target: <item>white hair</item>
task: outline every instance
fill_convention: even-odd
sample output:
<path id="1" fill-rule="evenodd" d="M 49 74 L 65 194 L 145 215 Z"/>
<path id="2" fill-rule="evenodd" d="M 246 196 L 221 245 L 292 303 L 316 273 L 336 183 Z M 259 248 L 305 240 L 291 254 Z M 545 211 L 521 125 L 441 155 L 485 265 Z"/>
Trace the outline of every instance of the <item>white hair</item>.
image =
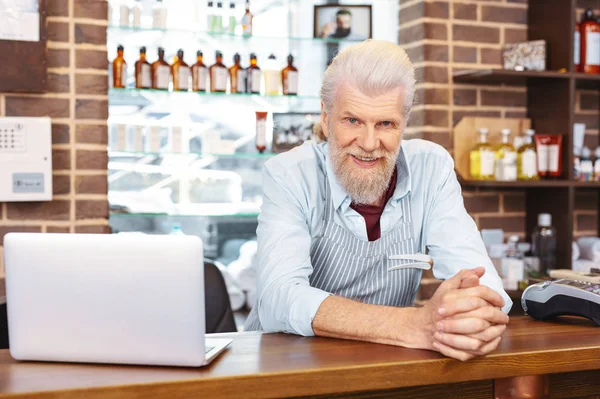
<path id="1" fill-rule="evenodd" d="M 348 82 L 364 94 L 375 97 L 400 87 L 404 88 L 404 114 L 405 124 L 408 119 L 413 101 L 415 88 L 415 82 L 414 69 L 405 50 L 395 44 L 386 41 L 369 39 L 346 48 L 339 52 L 325 71 L 320 94 L 324 105 L 324 109 L 327 114 L 331 112 L 336 98 L 337 92 L 341 82 Z M 315 124 L 315 134 L 322 140 L 326 140 L 319 124 Z"/>

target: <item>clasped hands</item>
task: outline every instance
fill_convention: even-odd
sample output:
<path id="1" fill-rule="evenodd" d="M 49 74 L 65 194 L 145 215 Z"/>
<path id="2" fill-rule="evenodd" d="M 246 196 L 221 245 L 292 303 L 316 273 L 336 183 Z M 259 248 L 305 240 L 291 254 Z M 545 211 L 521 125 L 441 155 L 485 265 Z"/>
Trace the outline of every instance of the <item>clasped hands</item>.
<path id="1" fill-rule="evenodd" d="M 485 271 L 483 267 L 469 270 L 463 270 L 453 277 L 443 282 L 429 301 L 419 311 L 419 325 L 424 341 L 422 346 L 426 349 L 434 350 L 446 356 L 464 361 L 489 353 L 497 348 L 501 340 L 501 335 L 505 331 L 509 318 L 501 309 L 504 305 L 504 300 L 498 293 L 486 286 L 478 284 Z"/>

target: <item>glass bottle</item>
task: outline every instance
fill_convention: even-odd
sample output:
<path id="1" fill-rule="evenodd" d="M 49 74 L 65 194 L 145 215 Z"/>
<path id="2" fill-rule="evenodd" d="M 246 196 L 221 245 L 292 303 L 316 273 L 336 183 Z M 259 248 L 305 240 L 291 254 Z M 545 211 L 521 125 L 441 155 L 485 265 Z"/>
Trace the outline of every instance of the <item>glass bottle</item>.
<path id="1" fill-rule="evenodd" d="M 282 91 L 284 95 L 298 95 L 298 72 L 297 68 L 293 66 L 294 58 L 290 53 L 287 58 L 288 64 L 281 72 L 282 86 Z"/>
<path id="2" fill-rule="evenodd" d="M 151 64 L 152 76 L 152 88 L 162 90 L 168 90 L 169 86 L 170 77 L 170 73 L 171 69 L 169 64 L 164 60 L 164 49 L 160 47 L 158 49 L 158 60 Z"/>
<path id="3" fill-rule="evenodd" d="M 591 150 L 587 147 L 583 146 L 582 153 L 580 163 L 580 170 L 579 181 L 593 181 L 593 173 L 594 167 L 593 162 L 591 158 Z"/>
<path id="4" fill-rule="evenodd" d="M 595 17 L 592 9 L 586 9 L 583 19 L 580 25 L 581 44 L 580 49 L 580 70 L 585 73 L 596 74 L 600 73 L 600 26 Z"/>
<path id="5" fill-rule="evenodd" d="M 496 150 L 496 157 L 495 155 L 496 164 L 495 168 L 496 172 L 495 176 L 497 181 L 513 181 L 517 180 L 517 155 L 513 145 L 509 141 L 511 132 L 510 129 L 501 129 L 502 141 L 498 146 Z"/>
<path id="6" fill-rule="evenodd" d="M 240 64 L 240 56 L 237 52 L 234 56 L 234 65 L 229 69 L 230 85 L 230 93 L 246 93 L 246 71 Z"/>
<path id="7" fill-rule="evenodd" d="M 600 180 L 600 147 L 596 147 L 594 155 L 595 155 L 594 168 L 594 181 L 599 182 Z"/>
<path id="8" fill-rule="evenodd" d="M 158 29 L 167 29 L 167 9 L 162 2 L 162 0 L 156 0 L 156 4 L 152 7 L 153 24 L 153 28 Z"/>
<path id="9" fill-rule="evenodd" d="M 180 48 L 177 53 L 176 59 L 171 67 L 173 80 L 173 91 L 188 91 L 189 89 L 190 69 L 188 65 L 184 60 L 184 51 Z"/>
<path id="10" fill-rule="evenodd" d="M 215 15 L 215 27 L 213 31 L 215 33 L 222 33 L 223 31 L 223 21 L 224 11 L 222 2 L 217 2 L 217 9 Z"/>
<path id="11" fill-rule="evenodd" d="M 136 88 L 150 88 L 152 85 L 152 76 L 151 67 L 150 63 L 146 59 L 146 47 L 140 47 L 140 58 L 135 64 L 135 76 Z"/>
<path id="12" fill-rule="evenodd" d="M 250 56 L 250 65 L 247 69 L 247 74 L 246 72 L 247 80 L 247 93 L 260 94 L 261 79 L 262 73 L 260 69 L 257 64 L 257 57 L 253 52 Z"/>
<path id="13" fill-rule="evenodd" d="M 130 22 L 130 13 L 131 11 L 129 6 L 128 1 L 122 1 L 119 8 L 119 21 L 120 26 L 124 27 L 128 27 Z"/>
<path id="14" fill-rule="evenodd" d="M 539 178 L 537 170 L 537 156 L 535 144 L 533 142 L 533 137 L 535 134 L 535 130 L 529 129 L 524 132 L 525 141 L 523 145 L 517 149 L 518 176 L 518 180 L 538 180 Z"/>
<path id="15" fill-rule="evenodd" d="M 132 26 L 135 28 L 141 28 L 141 27 L 142 5 L 141 0 L 135 0 L 135 2 L 131 10 L 132 16 Z"/>
<path id="16" fill-rule="evenodd" d="M 225 93 L 227 84 L 227 77 L 228 73 L 227 68 L 222 62 L 223 56 L 220 51 L 216 51 L 216 62 L 209 68 L 210 74 L 210 82 L 211 92 L 216 92 Z"/>
<path id="17" fill-rule="evenodd" d="M 213 1 L 208 1 L 207 14 L 207 21 L 208 31 L 213 34 L 215 27 L 214 28 L 215 23 L 215 14 L 214 5 Z"/>
<path id="18" fill-rule="evenodd" d="M 573 60 L 574 66 L 574 71 L 577 72 L 581 72 L 580 60 L 581 54 L 580 56 L 581 34 L 581 27 L 579 21 L 576 21 L 575 25 L 574 38 L 574 56 Z"/>
<path id="19" fill-rule="evenodd" d="M 478 129 L 479 137 L 479 141 L 470 152 L 470 169 L 471 179 L 478 180 L 494 180 L 494 174 L 495 152 L 492 146 L 489 144 L 488 139 L 489 129 L 485 128 Z"/>
<path id="20" fill-rule="evenodd" d="M 250 4 L 249 0 L 246 0 L 246 9 L 241 21 L 244 36 L 245 35 L 250 35 L 252 34 L 252 30 L 253 16 L 250 11 Z"/>
<path id="21" fill-rule="evenodd" d="M 268 58 L 264 68 L 265 90 L 265 95 L 280 95 L 281 77 L 280 70 L 275 55 L 271 54 Z"/>
<path id="22" fill-rule="evenodd" d="M 504 288 L 508 290 L 516 290 L 519 288 L 520 282 L 524 280 L 525 276 L 525 266 L 522 254 L 518 247 L 518 244 L 520 239 L 518 235 L 513 235 L 508 238 L 507 245 L 507 249 L 504 256 L 501 260 L 502 279 Z"/>
<path id="23" fill-rule="evenodd" d="M 122 45 L 118 45 L 117 50 L 117 56 L 114 60 L 112 64 L 113 80 L 113 88 L 126 88 L 127 68 L 127 64 L 124 58 L 124 48 Z"/>
<path id="24" fill-rule="evenodd" d="M 552 216 L 546 213 L 538 214 L 538 226 L 534 228 L 532 235 L 532 254 L 540 259 L 540 273 L 545 276 L 548 272 L 556 267 L 556 229 L 552 225 Z"/>
<path id="25" fill-rule="evenodd" d="M 192 67 L 192 90 L 200 92 L 206 92 L 207 88 L 208 69 L 203 62 L 203 55 L 202 51 L 197 51 L 197 61 Z"/>
<path id="26" fill-rule="evenodd" d="M 228 29 L 229 34 L 234 35 L 237 23 L 236 13 L 235 4 L 236 3 L 232 2 L 230 4 L 229 14 Z"/>

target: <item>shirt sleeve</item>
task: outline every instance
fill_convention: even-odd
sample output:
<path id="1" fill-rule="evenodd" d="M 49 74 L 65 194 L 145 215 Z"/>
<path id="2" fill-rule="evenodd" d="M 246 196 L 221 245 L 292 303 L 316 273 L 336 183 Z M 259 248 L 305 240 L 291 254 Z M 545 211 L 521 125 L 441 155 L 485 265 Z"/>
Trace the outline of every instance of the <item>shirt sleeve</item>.
<path id="1" fill-rule="evenodd" d="M 450 278 L 463 269 L 472 268 L 483 266 L 486 270 L 484 276 L 480 279 L 481 283 L 496 291 L 503 297 L 505 304 L 502 310 L 507 314 L 513 305 L 511 300 L 504 290 L 502 282 L 495 268 L 488 255 L 476 225 L 465 209 L 460 186 L 454 171 L 454 164 L 449 154 L 446 154 L 442 169 L 440 174 L 439 185 L 433 188 L 433 201 L 430 208 L 429 214 L 425 219 L 425 243 L 434 262 L 433 272 L 436 278 L 444 280 Z"/>
<path id="2" fill-rule="evenodd" d="M 311 237 L 308 227 L 307 214 L 303 211 L 299 198 L 294 196 L 290 187 L 294 183 L 285 178 L 285 174 L 273 175 L 267 167 L 263 175 L 263 202 L 258 221 L 257 237 L 258 249 L 258 317 L 265 332 L 285 332 L 308 336 L 313 336 L 312 322 L 322 302 L 331 294 L 310 286 L 309 277 L 313 271 L 310 257 Z"/>

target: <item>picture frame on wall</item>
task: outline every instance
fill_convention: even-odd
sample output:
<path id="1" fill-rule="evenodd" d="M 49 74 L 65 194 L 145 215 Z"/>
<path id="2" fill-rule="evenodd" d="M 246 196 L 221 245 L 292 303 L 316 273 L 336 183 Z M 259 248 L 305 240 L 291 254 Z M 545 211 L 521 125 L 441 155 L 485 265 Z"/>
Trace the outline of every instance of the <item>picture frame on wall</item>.
<path id="1" fill-rule="evenodd" d="M 314 5 L 314 38 L 330 39 L 354 41 L 362 41 L 372 37 L 372 9 L 371 5 L 355 5 L 334 4 Z"/>

